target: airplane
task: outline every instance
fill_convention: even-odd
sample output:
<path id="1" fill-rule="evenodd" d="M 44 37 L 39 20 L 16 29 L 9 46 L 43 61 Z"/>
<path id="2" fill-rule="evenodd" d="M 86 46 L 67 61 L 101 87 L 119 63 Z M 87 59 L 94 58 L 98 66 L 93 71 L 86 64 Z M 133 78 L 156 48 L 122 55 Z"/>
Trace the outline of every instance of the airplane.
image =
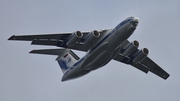
<path id="1" fill-rule="evenodd" d="M 32 46 L 33 45 L 44 45 L 62 47 L 59 49 L 49 49 L 33 50 L 29 52 L 31 53 L 38 54 L 57 55 L 56 61 L 57 61 L 63 73 L 63 76 L 61 80 L 62 82 L 65 81 L 81 77 L 95 70 L 104 66 L 112 60 L 116 60 L 116 61 L 130 65 L 140 70 L 145 73 L 148 73 L 149 71 L 166 80 L 170 75 L 159 66 L 147 56 L 149 52 L 148 48 L 138 49 L 140 43 L 136 40 L 131 42 L 127 40 L 133 33 L 137 27 L 139 22 L 139 18 L 131 16 L 127 18 L 118 24 L 115 28 L 98 30 L 90 31 L 85 31 L 83 32 L 79 31 L 67 33 L 48 34 L 36 35 L 22 35 L 14 36 L 16 35 L 11 36 L 8 40 L 12 40 L 31 41 Z M 86 52 L 85 57 L 84 55 L 81 59 L 71 50 L 77 50 L 81 51 Z"/>

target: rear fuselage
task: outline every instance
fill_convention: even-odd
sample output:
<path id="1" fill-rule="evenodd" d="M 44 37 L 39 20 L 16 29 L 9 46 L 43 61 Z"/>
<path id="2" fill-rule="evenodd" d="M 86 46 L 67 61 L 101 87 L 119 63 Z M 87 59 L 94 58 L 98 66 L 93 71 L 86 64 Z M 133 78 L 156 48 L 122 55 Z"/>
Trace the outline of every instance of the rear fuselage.
<path id="1" fill-rule="evenodd" d="M 107 64 L 112 58 L 118 54 L 120 49 L 121 49 L 121 44 L 122 42 L 130 37 L 136 28 L 136 27 L 138 23 L 138 18 L 134 17 L 130 17 L 123 21 L 119 24 L 113 29 L 104 34 L 102 38 L 90 48 L 86 55 L 79 60 L 71 67 L 65 72 L 62 78 L 62 81 L 70 80 L 71 79 L 77 78 L 86 74 L 93 70 L 97 69 Z"/>

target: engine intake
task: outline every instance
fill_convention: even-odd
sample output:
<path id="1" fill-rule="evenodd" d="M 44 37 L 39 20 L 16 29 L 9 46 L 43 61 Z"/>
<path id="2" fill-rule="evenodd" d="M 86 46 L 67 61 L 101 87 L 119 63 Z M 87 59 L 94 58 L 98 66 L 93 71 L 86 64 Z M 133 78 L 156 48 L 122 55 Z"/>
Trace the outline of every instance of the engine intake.
<path id="1" fill-rule="evenodd" d="M 100 33 L 96 30 L 95 30 L 91 32 L 86 36 L 84 43 L 85 44 L 90 44 L 97 39 L 100 35 Z"/>
<path id="2" fill-rule="evenodd" d="M 74 46 L 72 45 L 76 44 L 76 41 L 77 43 L 80 39 L 81 37 L 82 39 L 83 35 L 80 31 L 77 31 L 75 32 L 69 37 L 67 43 L 65 44 L 69 47 Z"/>
<path id="3" fill-rule="evenodd" d="M 145 59 L 149 53 L 149 50 L 146 48 L 144 48 L 138 52 L 135 56 L 134 60 L 133 61 L 134 63 L 138 63 Z"/>
<path id="4" fill-rule="evenodd" d="M 92 31 L 94 32 L 90 32 L 94 35 L 92 36 L 99 37 L 100 35 L 100 33 L 96 30 Z"/>
<path id="5" fill-rule="evenodd" d="M 80 31 L 76 31 L 75 34 L 78 38 L 82 38 L 83 36 L 83 35 Z"/>
<path id="6" fill-rule="evenodd" d="M 134 41 L 127 45 L 124 49 L 125 49 L 123 53 L 123 56 L 127 56 L 133 53 L 139 46 L 139 42 L 135 40 L 136 41 Z"/>

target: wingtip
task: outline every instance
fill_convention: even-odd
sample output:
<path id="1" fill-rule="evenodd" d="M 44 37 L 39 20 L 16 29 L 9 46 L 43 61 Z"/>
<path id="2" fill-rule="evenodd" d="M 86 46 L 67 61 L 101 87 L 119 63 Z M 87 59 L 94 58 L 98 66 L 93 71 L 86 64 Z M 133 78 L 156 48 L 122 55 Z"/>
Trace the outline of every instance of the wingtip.
<path id="1" fill-rule="evenodd" d="M 165 81 L 168 77 L 169 78 L 170 75 L 168 74 L 169 75 L 164 75 L 163 77 Z"/>
<path id="2" fill-rule="evenodd" d="M 32 50 L 28 53 L 34 53 L 34 50 Z"/>
<path id="3" fill-rule="evenodd" d="M 7 39 L 9 40 L 15 40 L 15 35 L 13 35 L 9 38 Z"/>

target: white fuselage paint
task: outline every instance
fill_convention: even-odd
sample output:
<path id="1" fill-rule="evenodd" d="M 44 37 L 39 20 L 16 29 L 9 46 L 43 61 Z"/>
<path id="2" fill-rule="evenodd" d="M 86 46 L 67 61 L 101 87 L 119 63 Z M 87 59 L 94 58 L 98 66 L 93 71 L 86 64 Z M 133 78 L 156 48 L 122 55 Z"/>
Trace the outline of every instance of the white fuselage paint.
<path id="1" fill-rule="evenodd" d="M 134 17 L 130 17 L 123 21 L 119 24 L 113 29 L 104 34 L 104 36 L 96 43 L 91 47 L 84 57 L 83 57 L 79 60 L 70 68 L 65 72 L 62 78 L 62 81 L 64 81 L 80 77 L 88 73 L 93 70 L 97 69 L 107 64 L 112 58 L 118 54 L 120 49 L 121 49 L 121 43 L 129 38 L 135 30 L 138 23 L 138 18 Z M 135 24 L 136 23 L 135 27 L 133 24 Z"/>

